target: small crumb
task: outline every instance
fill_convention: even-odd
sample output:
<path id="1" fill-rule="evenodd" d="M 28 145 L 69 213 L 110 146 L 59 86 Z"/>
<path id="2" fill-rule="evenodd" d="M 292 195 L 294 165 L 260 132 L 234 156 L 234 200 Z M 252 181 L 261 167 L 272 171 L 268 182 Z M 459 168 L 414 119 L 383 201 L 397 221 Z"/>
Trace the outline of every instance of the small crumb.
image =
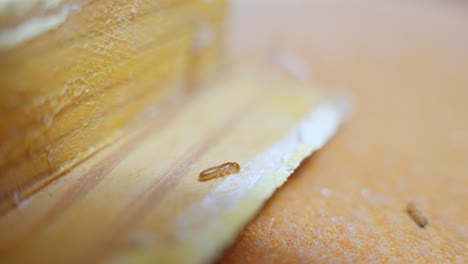
<path id="1" fill-rule="evenodd" d="M 406 210 L 407 212 L 410 216 L 416 223 L 419 227 L 424 228 L 428 225 L 428 221 L 427 219 L 416 206 L 417 205 L 413 202 L 410 202 L 408 205 Z"/>

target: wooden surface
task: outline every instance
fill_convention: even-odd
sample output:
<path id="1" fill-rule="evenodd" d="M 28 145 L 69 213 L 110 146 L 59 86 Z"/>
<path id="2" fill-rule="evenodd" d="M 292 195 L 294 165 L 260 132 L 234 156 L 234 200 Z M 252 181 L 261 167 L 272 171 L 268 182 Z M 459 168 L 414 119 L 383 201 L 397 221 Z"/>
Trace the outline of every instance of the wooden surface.
<path id="1" fill-rule="evenodd" d="M 73 166 L 126 133 L 126 129 L 142 123 L 160 107 L 175 98 L 182 97 L 196 86 L 213 77 L 223 65 L 221 52 L 224 28 L 226 1 L 207 3 L 201 0 L 121 1 L 106 0 L 20 1 L 1 0 L 0 8 L 0 214 L 13 207 L 14 203 L 27 197 L 54 179 L 63 175 Z M 50 19 L 57 22 L 50 26 Z M 13 41 L 16 37 L 22 41 Z"/>
<path id="2" fill-rule="evenodd" d="M 0 263 L 90 263 L 101 262 L 124 263 L 205 263 L 217 258 L 272 194 L 300 164 L 303 159 L 322 146 L 336 131 L 342 116 L 337 104 L 323 102 L 319 90 L 290 79 L 267 76 L 236 75 L 231 72 L 211 87 L 194 93 L 177 104 L 162 108 L 142 127 L 136 127 L 128 134 L 76 166 L 68 173 L 52 182 L 26 199 L 16 203 L 14 208 L 0 216 Z M 204 182 L 198 181 L 199 171 L 231 160 L 240 164 L 240 173 Z"/>
<path id="3" fill-rule="evenodd" d="M 277 54 L 288 54 L 296 56 L 294 72 L 330 87 L 342 90 L 354 99 L 354 110 L 345 126 L 325 148 L 306 161 L 301 167 L 273 197 L 220 259 L 219 263 L 409 263 L 468 263 L 468 5 L 462 1 L 390 1 L 386 3 L 362 1 L 258 1 L 254 4 L 247 0 L 234 3 L 232 43 L 234 55 L 242 60 L 254 60 L 261 64 L 277 64 Z M 430 222 L 425 229 L 418 227 L 406 213 L 405 209 L 409 201 L 415 201 Z"/>

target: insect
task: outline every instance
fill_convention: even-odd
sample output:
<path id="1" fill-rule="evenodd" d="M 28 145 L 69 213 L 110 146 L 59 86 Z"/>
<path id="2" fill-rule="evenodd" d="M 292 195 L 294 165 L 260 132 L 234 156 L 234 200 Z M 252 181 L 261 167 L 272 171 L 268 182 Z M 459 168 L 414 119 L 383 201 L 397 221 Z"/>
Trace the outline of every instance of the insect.
<path id="1" fill-rule="evenodd" d="M 216 178 L 221 177 L 232 174 L 236 174 L 240 172 L 240 167 L 238 163 L 234 162 L 227 162 L 220 165 L 209 168 L 200 172 L 198 180 L 201 181 L 207 181 Z"/>
<path id="2" fill-rule="evenodd" d="M 424 228 L 428 225 L 428 221 L 426 217 L 421 213 L 414 202 L 410 202 L 408 205 L 406 210 L 407 212 L 410 216 L 416 223 L 419 227 Z"/>

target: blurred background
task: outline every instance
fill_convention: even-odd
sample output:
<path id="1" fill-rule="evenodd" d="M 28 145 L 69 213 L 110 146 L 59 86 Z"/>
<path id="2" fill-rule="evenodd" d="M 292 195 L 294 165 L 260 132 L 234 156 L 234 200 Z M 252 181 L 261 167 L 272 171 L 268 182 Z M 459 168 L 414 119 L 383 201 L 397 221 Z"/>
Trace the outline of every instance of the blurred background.
<path id="1" fill-rule="evenodd" d="M 353 112 L 337 136 L 323 149 L 307 161 L 274 196 L 221 259 L 221 263 L 322 262 L 380 263 L 421 262 L 425 263 L 452 262 L 463 263 L 467 262 L 468 225 L 468 115 L 468 4 L 462 1 L 258 1 L 236 0 L 231 3 L 229 52 L 233 61 L 283 69 L 299 78 L 304 78 L 320 85 L 326 90 L 340 90 L 349 95 L 353 103 Z M 430 224 L 427 229 L 418 229 L 405 213 L 405 206 L 410 201 L 416 201 L 427 216 Z"/>

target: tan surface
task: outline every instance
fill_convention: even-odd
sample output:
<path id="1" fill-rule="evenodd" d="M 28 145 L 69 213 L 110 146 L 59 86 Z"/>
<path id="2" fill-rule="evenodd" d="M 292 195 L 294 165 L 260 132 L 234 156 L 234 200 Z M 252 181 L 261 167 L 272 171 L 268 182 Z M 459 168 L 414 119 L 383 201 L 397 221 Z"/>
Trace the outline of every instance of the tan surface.
<path id="1" fill-rule="evenodd" d="M 254 7 L 243 0 L 235 9 L 234 53 L 269 62 L 279 52 L 288 52 L 303 58 L 311 78 L 330 87 L 338 87 L 349 93 L 354 100 L 354 112 L 345 126 L 325 148 L 306 162 L 274 196 L 221 259 L 220 263 L 323 262 L 374 262 L 468 263 L 468 25 L 468 5 L 460 1 L 416 1 L 408 4 L 403 1 L 384 4 L 352 3 L 309 1 L 304 6 L 297 1 L 257 1 Z M 404 211 L 410 200 L 416 201 L 430 222 L 426 229 L 419 228 Z"/>

